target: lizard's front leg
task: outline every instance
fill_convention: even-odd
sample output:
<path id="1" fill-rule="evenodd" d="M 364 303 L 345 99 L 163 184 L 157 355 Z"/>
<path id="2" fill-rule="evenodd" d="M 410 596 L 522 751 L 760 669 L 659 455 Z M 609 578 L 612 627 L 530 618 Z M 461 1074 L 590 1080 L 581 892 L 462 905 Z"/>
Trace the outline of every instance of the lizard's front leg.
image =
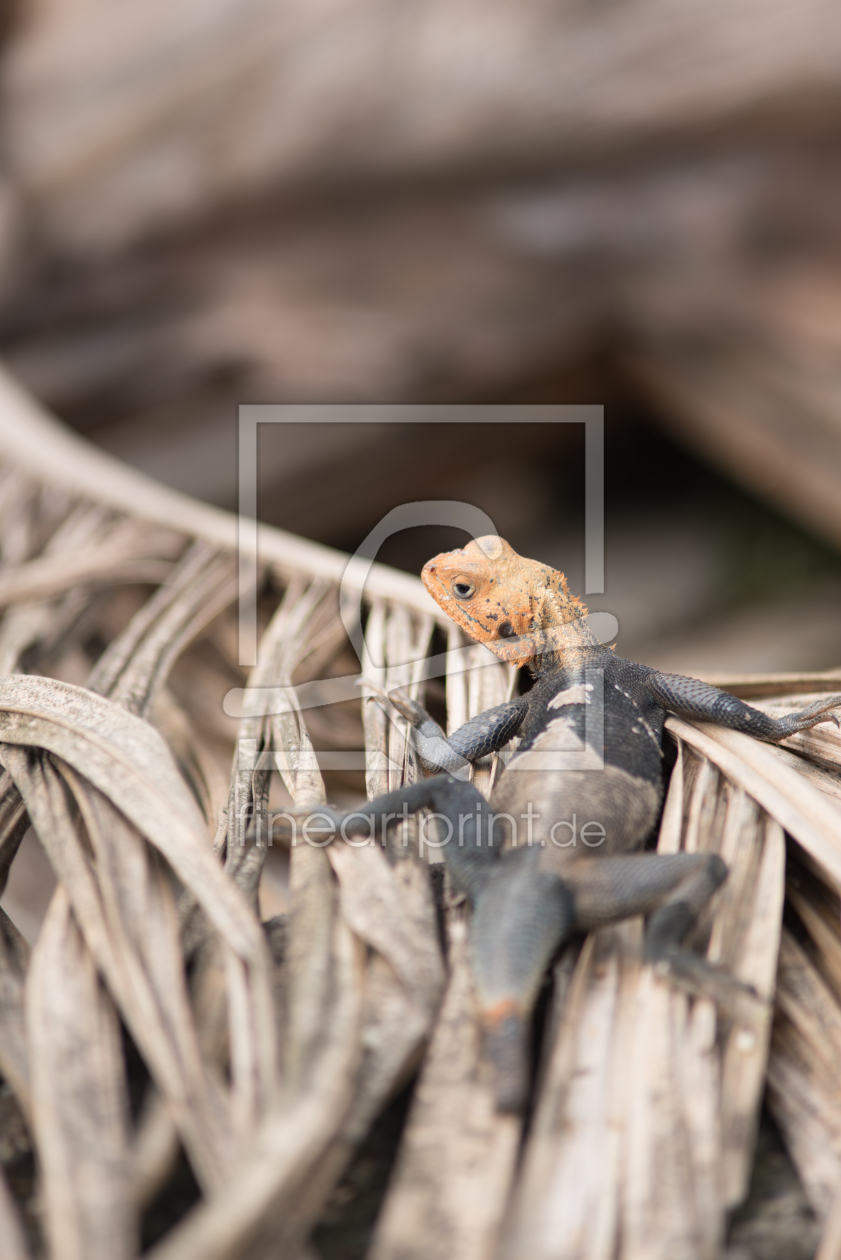
<path id="1" fill-rule="evenodd" d="M 518 731 L 528 710 L 528 697 L 519 697 L 488 710 L 471 719 L 448 737 L 419 703 L 399 691 L 393 691 L 385 697 L 413 727 L 413 740 L 422 766 L 427 772 L 446 771 L 451 773 L 465 770 L 469 764 L 501 749 Z"/>
<path id="2" fill-rule="evenodd" d="M 645 683 L 652 696 L 669 712 L 691 720 L 713 722 L 770 742 L 775 742 L 828 720 L 840 725 L 834 711 L 841 710 L 841 694 L 818 700 L 806 708 L 776 719 L 750 706 L 733 696 L 709 684 L 693 678 L 651 670 L 645 672 Z"/>

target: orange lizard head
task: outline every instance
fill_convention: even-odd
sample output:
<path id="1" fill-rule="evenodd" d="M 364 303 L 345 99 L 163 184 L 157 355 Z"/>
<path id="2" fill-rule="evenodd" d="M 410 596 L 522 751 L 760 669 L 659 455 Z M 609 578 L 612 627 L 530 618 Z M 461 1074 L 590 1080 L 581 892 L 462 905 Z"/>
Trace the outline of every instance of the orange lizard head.
<path id="1" fill-rule="evenodd" d="M 587 609 L 581 601 L 570 595 L 564 574 L 548 566 L 519 556 L 505 540 L 494 536 L 486 536 L 470 542 L 465 548 L 436 556 L 425 565 L 421 577 L 428 591 L 443 610 L 474 639 L 487 645 L 500 659 L 522 665 L 546 650 L 548 633 L 586 617 Z"/>

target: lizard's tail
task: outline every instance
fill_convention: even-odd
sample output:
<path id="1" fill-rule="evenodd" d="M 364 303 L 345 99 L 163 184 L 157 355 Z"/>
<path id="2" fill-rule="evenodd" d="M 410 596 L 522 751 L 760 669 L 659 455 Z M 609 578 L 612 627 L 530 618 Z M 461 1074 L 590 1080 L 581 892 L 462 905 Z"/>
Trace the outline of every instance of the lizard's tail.
<path id="1" fill-rule="evenodd" d="M 528 1020 L 522 1011 L 507 1003 L 501 1004 L 502 1010 L 482 1012 L 483 1051 L 493 1067 L 495 1100 L 497 1112 L 519 1114 L 525 1109 L 528 1099 L 530 1082 L 529 1043 Z"/>
<path id="2" fill-rule="evenodd" d="M 548 965 L 574 923 L 574 906 L 571 892 L 558 876 L 535 869 L 535 852 L 517 851 L 505 854 L 476 897 L 470 935 L 472 967 L 477 987 L 485 1053 L 493 1066 L 497 1107 L 502 1113 L 523 1111 L 529 1094 L 529 1024 L 532 1007 Z"/>

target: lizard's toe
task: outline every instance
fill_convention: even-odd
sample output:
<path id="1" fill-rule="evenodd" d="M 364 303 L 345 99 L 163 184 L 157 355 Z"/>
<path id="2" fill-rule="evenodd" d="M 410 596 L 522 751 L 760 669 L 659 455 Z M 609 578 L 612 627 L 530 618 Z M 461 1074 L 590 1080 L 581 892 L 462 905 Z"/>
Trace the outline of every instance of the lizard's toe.
<path id="1" fill-rule="evenodd" d="M 770 1012 L 772 1004 L 761 997 L 753 986 L 737 979 L 724 968 L 712 963 L 685 949 L 671 948 L 663 953 L 653 964 L 655 975 L 695 997 L 714 1001 L 721 1011 L 736 1022 L 753 1026 L 763 1021 Z"/>
<path id="2" fill-rule="evenodd" d="M 796 733 L 807 730 L 823 722 L 833 722 L 837 727 L 841 727 L 837 710 L 841 710 L 841 696 L 835 695 L 815 702 L 803 710 L 791 715 L 788 720 L 792 728 L 790 733 Z M 786 722 L 785 718 L 781 721 Z"/>

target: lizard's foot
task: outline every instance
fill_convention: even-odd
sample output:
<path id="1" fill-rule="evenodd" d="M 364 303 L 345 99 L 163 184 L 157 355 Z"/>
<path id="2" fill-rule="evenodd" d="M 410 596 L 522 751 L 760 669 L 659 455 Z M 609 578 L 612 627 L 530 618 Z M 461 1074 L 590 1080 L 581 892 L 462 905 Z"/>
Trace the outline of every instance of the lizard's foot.
<path id="1" fill-rule="evenodd" d="M 776 738 L 781 739 L 793 734 L 810 729 L 821 722 L 832 721 L 837 727 L 841 727 L 841 722 L 833 710 L 841 710 L 841 694 L 821 699 L 803 709 L 777 719 L 777 723 L 780 733 Z"/>
<path id="2" fill-rule="evenodd" d="M 738 980 L 722 967 L 712 963 L 685 949 L 670 946 L 657 957 L 646 960 L 652 963 L 655 975 L 694 997 L 713 1000 L 721 1011 L 736 1023 L 752 1026 L 761 1023 L 771 1009 L 771 1003 L 762 998 L 753 986 Z"/>

